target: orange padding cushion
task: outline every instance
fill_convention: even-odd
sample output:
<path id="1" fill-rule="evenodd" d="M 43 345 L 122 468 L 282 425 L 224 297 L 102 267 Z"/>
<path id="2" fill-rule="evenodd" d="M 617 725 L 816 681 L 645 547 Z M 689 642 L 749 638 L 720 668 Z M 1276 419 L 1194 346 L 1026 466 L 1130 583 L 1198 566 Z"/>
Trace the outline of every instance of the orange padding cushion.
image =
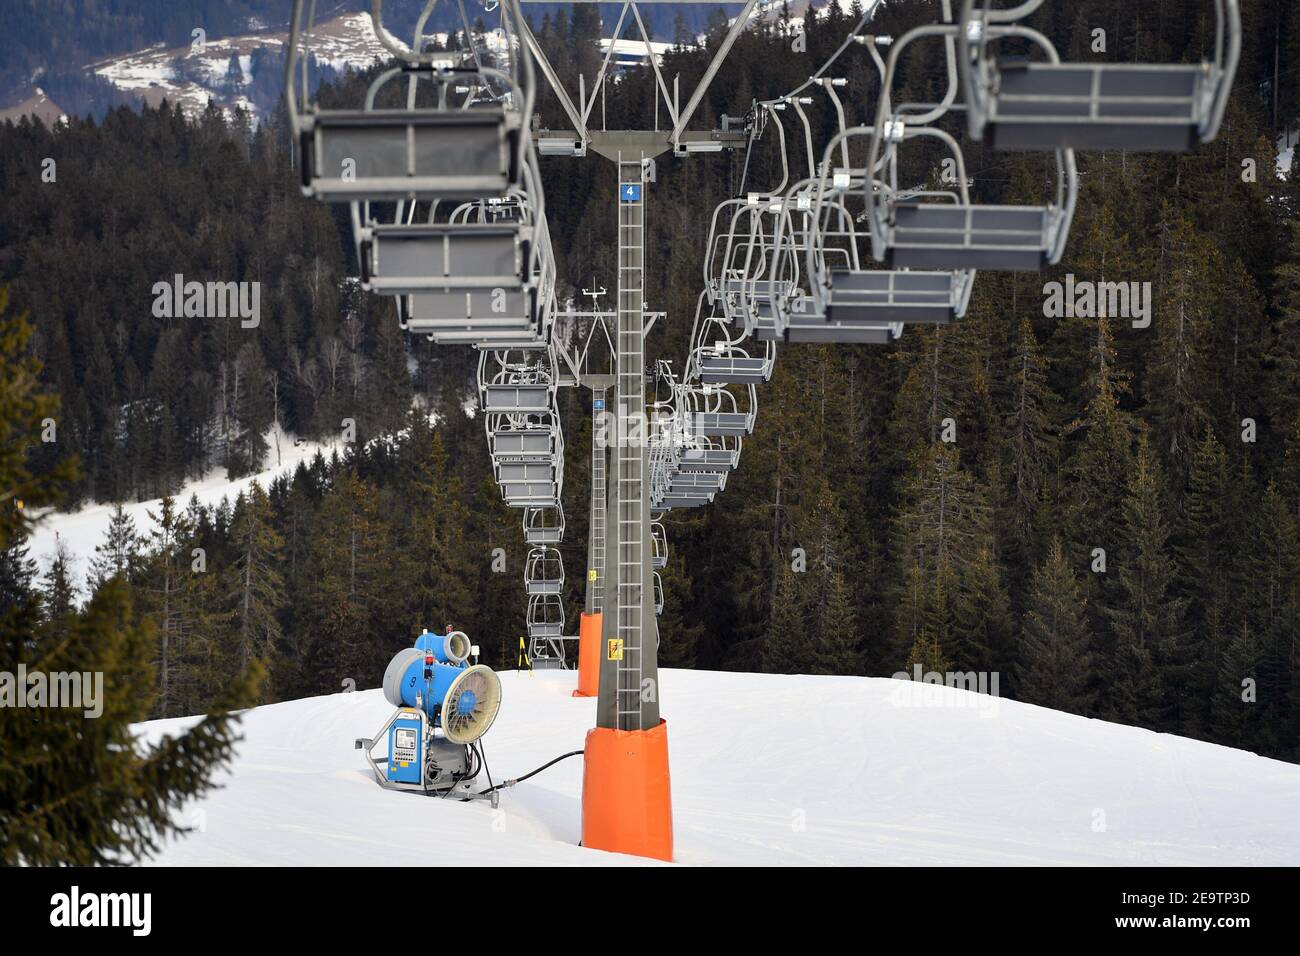
<path id="1" fill-rule="evenodd" d="M 671 799 L 666 723 L 662 719 L 656 727 L 645 731 L 625 731 L 599 727 L 591 729 L 586 736 L 583 793 L 583 846 L 591 848 L 671 861 L 673 848 Z"/>

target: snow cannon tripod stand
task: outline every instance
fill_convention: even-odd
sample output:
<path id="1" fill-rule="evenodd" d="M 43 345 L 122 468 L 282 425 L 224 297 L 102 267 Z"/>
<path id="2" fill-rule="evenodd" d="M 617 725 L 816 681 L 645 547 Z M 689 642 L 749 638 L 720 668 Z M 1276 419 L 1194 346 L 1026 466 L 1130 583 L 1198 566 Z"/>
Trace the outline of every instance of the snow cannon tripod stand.
<path id="1" fill-rule="evenodd" d="M 412 647 L 402 650 L 389 662 L 383 680 L 384 697 L 397 708 L 373 738 L 357 738 L 354 747 L 363 751 L 378 783 L 385 788 L 418 792 L 443 797 L 454 794 L 464 801 L 482 796 L 496 806 L 500 795 L 494 788 L 479 795 L 470 789 L 483 766 L 482 751 L 475 744 L 494 722 L 502 700 L 500 678 L 486 665 L 468 663 L 472 652 L 476 652 L 464 632 L 450 630 L 444 636 L 424 631 Z M 373 751 L 381 739 L 387 741 L 387 756 L 374 757 Z"/>

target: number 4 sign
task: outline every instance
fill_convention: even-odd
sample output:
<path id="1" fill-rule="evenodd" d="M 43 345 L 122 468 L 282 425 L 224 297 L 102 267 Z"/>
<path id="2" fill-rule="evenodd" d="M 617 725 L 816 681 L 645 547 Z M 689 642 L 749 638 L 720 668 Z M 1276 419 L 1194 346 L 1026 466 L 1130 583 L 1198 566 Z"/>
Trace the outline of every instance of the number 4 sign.
<path id="1" fill-rule="evenodd" d="M 641 202 L 641 184 L 626 183 L 621 185 L 620 190 L 621 200 L 625 202 Z"/>

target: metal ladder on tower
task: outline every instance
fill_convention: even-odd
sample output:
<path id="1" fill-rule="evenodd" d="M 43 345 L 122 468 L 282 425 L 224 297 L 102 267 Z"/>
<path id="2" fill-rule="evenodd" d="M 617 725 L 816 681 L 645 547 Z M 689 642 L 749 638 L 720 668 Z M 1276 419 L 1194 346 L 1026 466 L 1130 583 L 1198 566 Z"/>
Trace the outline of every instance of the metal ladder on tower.
<path id="1" fill-rule="evenodd" d="M 644 435 L 644 300 L 643 163 L 640 157 L 630 162 L 619 156 L 619 278 L 617 312 L 618 333 L 619 435 L 618 450 L 620 492 L 618 496 L 618 560 L 617 627 L 618 647 L 616 701 L 619 730 L 642 730 L 640 702 L 644 640 L 644 592 L 646 573 L 644 534 L 647 526 L 644 505 L 645 472 L 643 455 Z"/>
<path id="2" fill-rule="evenodd" d="M 602 613 L 604 604 L 604 583 L 606 563 L 606 508 L 607 500 L 606 467 L 607 442 L 606 427 L 606 388 L 593 389 L 593 429 L 591 475 L 592 492 L 591 509 L 591 553 L 587 607 L 587 614 Z"/>

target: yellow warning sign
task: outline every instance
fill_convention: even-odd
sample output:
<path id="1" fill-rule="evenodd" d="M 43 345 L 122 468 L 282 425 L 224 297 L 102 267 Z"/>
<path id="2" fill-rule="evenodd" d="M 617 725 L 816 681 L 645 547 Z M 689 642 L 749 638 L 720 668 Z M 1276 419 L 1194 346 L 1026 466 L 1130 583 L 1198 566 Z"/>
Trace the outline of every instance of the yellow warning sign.
<path id="1" fill-rule="evenodd" d="M 607 641 L 608 649 L 607 659 L 611 660 L 620 661 L 623 659 L 623 639 L 611 639 Z"/>
<path id="2" fill-rule="evenodd" d="M 587 573 L 587 581 L 596 581 L 598 578 L 598 572 L 594 569 L 590 569 Z"/>

